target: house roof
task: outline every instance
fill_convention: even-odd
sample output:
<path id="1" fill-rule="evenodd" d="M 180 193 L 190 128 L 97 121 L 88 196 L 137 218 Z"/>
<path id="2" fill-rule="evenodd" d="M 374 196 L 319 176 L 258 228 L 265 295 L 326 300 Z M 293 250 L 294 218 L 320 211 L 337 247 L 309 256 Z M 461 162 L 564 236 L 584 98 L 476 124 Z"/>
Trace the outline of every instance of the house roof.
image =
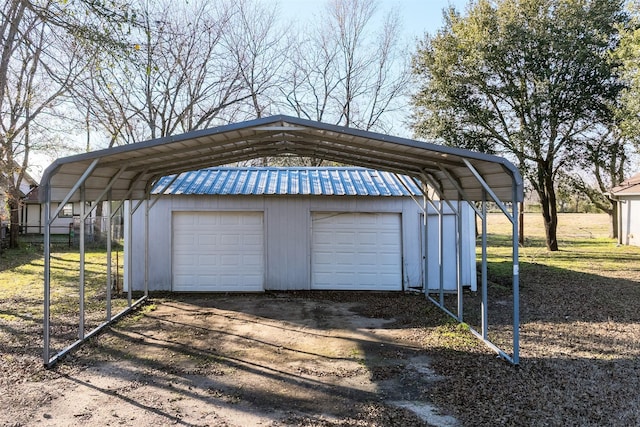
<path id="1" fill-rule="evenodd" d="M 32 190 L 32 189 L 38 185 L 37 181 L 24 169 L 21 184 L 19 190 L 21 198 L 27 196 Z M 18 175 L 22 167 L 18 162 L 14 161 L 12 170 L 13 176 L 13 182 L 17 181 Z M 3 177 L 0 177 L 0 184 L 7 177 L 6 170 Z M 4 194 L 5 189 L 0 186 L 0 194 Z"/>
<path id="2" fill-rule="evenodd" d="M 487 187 L 501 201 L 521 201 L 523 197 L 523 183 L 519 171 L 507 159 L 471 151 L 285 116 L 278 115 L 244 122 L 116 147 L 59 159 L 52 163 L 42 175 L 40 199 L 52 201 L 75 201 L 80 199 L 80 185 L 84 188 L 87 200 L 95 200 L 104 196 L 108 187 L 114 200 L 143 198 L 163 176 L 210 167 L 227 165 L 257 158 L 289 155 L 318 158 L 339 163 L 398 173 L 429 181 L 446 199 L 455 200 L 461 198 L 471 201 L 481 201 Z"/>
<path id="3" fill-rule="evenodd" d="M 639 173 L 624 181 L 617 186 L 611 189 L 609 193 L 613 196 L 617 197 L 632 196 L 640 196 L 640 173 Z"/>
<path id="4" fill-rule="evenodd" d="M 333 195 L 360 196 L 398 196 L 421 195 L 420 189 L 411 178 L 393 173 L 362 168 L 334 167 L 307 168 L 301 167 L 277 168 L 254 167 L 241 168 L 225 168 L 211 168 L 162 177 L 152 190 L 152 194 L 179 195 Z"/>

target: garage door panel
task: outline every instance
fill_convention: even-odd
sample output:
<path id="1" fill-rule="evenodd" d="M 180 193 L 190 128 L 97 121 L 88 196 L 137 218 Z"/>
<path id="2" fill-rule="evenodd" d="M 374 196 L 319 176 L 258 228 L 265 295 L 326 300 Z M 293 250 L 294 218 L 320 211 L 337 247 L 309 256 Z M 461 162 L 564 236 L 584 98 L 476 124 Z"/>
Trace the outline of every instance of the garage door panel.
<path id="1" fill-rule="evenodd" d="M 385 223 L 384 218 L 379 218 L 377 214 L 362 214 L 358 219 L 358 224 L 363 225 L 375 226 L 380 222 Z M 391 220 L 390 224 L 393 224 L 393 220 Z"/>
<path id="2" fill-rule="evenodd" d="M 333 236 L 333 243 L 334 243 L 338 245 L 344 245 L 351 246 L 354 244 L 353 240 L 354 234 L 353 232 L 345 231 L 336 231 Z"/>
<path id="3" fill-rule="evenodd" d="M 312 289 L 377 290 L 402 290 L 401 229 L 400 214 L 390 213 L 312 213 Z"/>
<path id="4" fill-rule="evenodd" d="M 264 247 L 263 216 L 262 212 L 173 212 L 173 290 L 178 291 L 262 291 L 264 279 Z"/>
<path id="5" fill-rule="evenodd" d="M 244 245 L 261 245 L 263 241 L 263 236 L 260 234 L 244 234 L 246 235 L 242 236 L 242 240 Z"/>
<path id="6" fill-rule="evenodd" d="M 181 235 L 174 236 L 174 246 L 190 246 L 194 244 L 195 242 L 195 236 L 192 234 L 184 235 L 186 234 L 179 234 Z"/>
<path id="7" fill-rule="evenodd" d="M 263 257 L 258 255 L 243 255 L 242 258 L 242 265 L 247 266 L 261 266 Z"/>
<path id="8" fill-rule="evenodd" d="M 237 234 L 222 234 L 220 237 L 220 244 L 234 249 L 239 247 L 240 245 L 241 237 Z"/>
<path id="9" fill-rule="evenodd" d="M 213 267 L 217 266 L 218 262 L 218 257 L 214 255 L 199 255 L 193 258 L 197 260 L 197 262 L 191 262 L 185 263 L 183 260 L 183 264 L 191 266 L 196 265 L 200 266 L 200 271 L 204 271 L 204 267 Z"/>

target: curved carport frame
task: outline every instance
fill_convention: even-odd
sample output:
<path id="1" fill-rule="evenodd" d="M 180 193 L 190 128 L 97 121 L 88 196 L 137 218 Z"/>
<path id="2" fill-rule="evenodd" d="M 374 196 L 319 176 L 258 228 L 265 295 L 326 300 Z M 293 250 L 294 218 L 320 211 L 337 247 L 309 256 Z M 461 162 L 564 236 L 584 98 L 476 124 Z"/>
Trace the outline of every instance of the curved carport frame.
<path id="1" fill-rule="evenodd" d="M 439 213 L 441 228 L 443 204 L 447 204 L 457 215 L 457 253 L 459 258 L 461 226 L 459 207 L 461 202 L 468 202 L 482 222 L 481 281 L 481 312 L 480 331 L 471 331 L 511 364 L 519 364 L 519 274 L 518 251 L 518 203 L 523 200 L 523 180 L 517 168 L 505 158 L 408 139 L 321 123 L 288 116 L 277 115 L 260 119 L 177 135 L 58 159 L 47 168 L 40 184 L 40 199 L 45 205 L 44 248 L 44 364 L 51 367 L 60 358 L 106 326 L 145 301 L 148 296 L 148 274 L 145 274 L 144 295 L 133 303 L 131 295 L 132 284 L 129 277 L 127 308 L 114 316 L 111 312 L 111 226 L 107 238 L 106 320 L 87 334 L 84 329 L 84 221 L 91 213 L 86 211 L 86 202 L 129 201 L 129 219 L 144 202 L 148 227 L 148 213 L 153 204 L 150 192 L 161 177 L 202 168 L 226 165 L 262 157 L 291 156 L 311 157 L 401 174 L 415 181 L 423 189 L 423 200 L 419 201 L 425 213 L 430 205 Z M 68 202 L 81 202 L 80 222 L 79 329 L 77 341 L 55 355 L 51 356 L 50 294 L 51 224 Z M 488 340 L 486 220 L 488 201 L 495 203 L 512 224 L 513 345 L 511 355 Z M 457 313 L 445 308 L 441 273 L 438 296 L 430 295 L 424 274 L 426 297 L 458 321 L 463 322 L 462 291 L 458 262 Z M 148 259 L 149 236 L 145 233 L 145 265 Z M 51 213 L 51 202 L 59 202 L 58 209 Z M 109 209 L 105 216 L 110 218 L 112 214 Z M 131 246 L 127 252 L 130 261 Z"/>

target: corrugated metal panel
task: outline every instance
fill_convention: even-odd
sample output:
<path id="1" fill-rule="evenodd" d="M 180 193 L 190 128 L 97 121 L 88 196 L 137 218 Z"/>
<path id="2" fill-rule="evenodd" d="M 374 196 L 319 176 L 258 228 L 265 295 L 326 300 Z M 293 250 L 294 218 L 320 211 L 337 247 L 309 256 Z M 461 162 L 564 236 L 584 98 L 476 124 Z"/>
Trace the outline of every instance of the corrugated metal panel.
<path id="1" fill-rule="evenodd" d="M 152 193 L 173 195 L 184 194 L 232 195 L 339 195 L 362 196 L 406 196 L 411 195 L 392 173 L 360 168 L 337 167 L 317 168 L 215 168 L 181 173 L 176 179 L 174 175 L 162 177 L 155 186 Z M 420 195 L 420 190 L 411 178 L 403 177 L 403 181 L 410 189 L 412 195 Z"/>

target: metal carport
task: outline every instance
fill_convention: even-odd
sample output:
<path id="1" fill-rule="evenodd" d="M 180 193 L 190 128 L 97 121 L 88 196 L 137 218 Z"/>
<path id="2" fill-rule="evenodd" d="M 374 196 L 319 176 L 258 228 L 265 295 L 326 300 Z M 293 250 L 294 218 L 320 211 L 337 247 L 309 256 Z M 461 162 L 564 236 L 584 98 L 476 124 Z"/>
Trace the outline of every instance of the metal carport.
<path id="1" fill-rule="evenodd" d="M 110 302 L 111 276 L 111 238 L 107 238 L 107 302 L 105 322 L 89 333 L 84 332 L 84 221 L 80 221 L 80 312 L 78 340 L 54 356 L 50 355 L 50 259 L 51 255 L 50 226 L 67 202 L 80 201 L 82 207 L 81 218 L 86 219 L 85 202 L 120 201 L 131 200 L 129 216 L 143 204 L 148 211 L 153 205 L 151 190 L 161 177 L 206 167 L 225 165 L 263 157 L 294 156 L 310 157 L 392 172 L 408 176 L 424 188 L 422 206 L 439 200 L 453 208 L 461 201 L 471 202 L 477 215 L 482 219 L 482 250 L 481 273 L 482 315 L 480 331 L 471 330 L 503 357 L 514 364 L 519 364 L 519 302 L 518 227 L 518 202 L 523 201 L 523 181 L 516 167 L 504 158 L 408 139 L 321 123 L 288 116 L 278 115 L 259 119 L 72 156 L 56 160 L 45 170 L 40 187 L 40 200 L 45 204 L 44 261 L 44 364 L 50 366 L 66 353 L 147 298 L 148 291 L 136 302 L 131 301 L 131 286 L 128 287 L 129 297 L 128 308 L 112 317 Z M 494 202 L 512 223 L 513 343 L 511 355 L 489 342 L 487 335 L 487 306 L 486 217 L 488 201 Z M 462 321 L 462 285 L 457 289 L 458 299 L 457 314 L 445 308 L 442 289 L 438 298 L 427 294 L 428 298 L 458 320 Z M 60 202 L 57 211 L 51 212 L 51 202 Z M 145 248 L 149 243 L 147 234 Z"/>

